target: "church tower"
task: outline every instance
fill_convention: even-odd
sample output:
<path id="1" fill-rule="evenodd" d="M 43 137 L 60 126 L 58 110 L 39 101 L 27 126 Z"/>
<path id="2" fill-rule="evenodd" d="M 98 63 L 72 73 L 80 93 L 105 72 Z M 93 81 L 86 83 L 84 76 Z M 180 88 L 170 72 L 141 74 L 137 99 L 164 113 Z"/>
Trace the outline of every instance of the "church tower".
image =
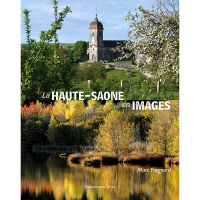
<path id="1" fill-rule="evenodd" d="M 93 22 L 91 23 L 89 28 L 90 32 L 89 50 L 89 59 L 93 61 L 103 60 L 103 45 L 104 47 L 103 38 L 103 27 L 102 23 L 98 21 L 97 14 Z"/>

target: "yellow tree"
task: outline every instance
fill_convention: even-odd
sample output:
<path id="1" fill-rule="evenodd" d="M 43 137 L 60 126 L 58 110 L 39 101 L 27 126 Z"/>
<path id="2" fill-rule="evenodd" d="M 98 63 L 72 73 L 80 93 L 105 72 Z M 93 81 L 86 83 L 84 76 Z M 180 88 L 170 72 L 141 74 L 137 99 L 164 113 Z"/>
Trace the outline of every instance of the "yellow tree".
<path id="1" fill-rule="evenodd" d="M 85 119 L 86 121 L 91 117 L 95 115 L 96 111 L 99 111 L 100 105 L 100 103 L 98 101 L 94 100 L 89 100 L 87 101 L 88 105 L 86 108 L 85 113 Z"/>
<path id="2" fill-rule="evenodd" d="M 100 103 L 98 101 L 94 100 L 88 100 L 87 102 L 88 104 L 89 109 L 90 108 L 97 109 L 100 105 Z"/>
<path id="3" fill-rule="evenodd" d="M 57 100 L 54 104 L 52 110 L 52 114 L 58 123 L 64 122 L 66 121 L 65 116 L 65 110 L 66 106 L 65 102 L 61 100 Z"/>
<path id="4" fill-rule="evenodd" d="M 177 155 L 175 156 L 179 155 L 179 117 L 177 117 L 174 121 L 169 131 L 169 135 L 173 140 L 173 142 L 169 144 L 169 151 L 171 155 Z"/>
<path id="5" fill-rule="evenodd" d="M 56 144 L 56 140 L 55 139 L 57 131 L 57 127 L 58 125 L 56 121 L 56 120 L 52 114 L 51 116 L 49 126 L 47 131 L 47 135 L 46 133 L 48 139 L 52 144 Z"/>
<path id="6" fill-rule="evenodd" d="M 179 136 L 179 127 L 178 129 L 179 124 L 178 120 L 179 108 L 179 102 L 174 100 L 175 101 L 170 101 L 171 108 L 168 110 L 156 111 L 156 113 L 150 125 L 149 135 L 148 140 L 156 147 L 159 152 L 165 155 L 173 155 L 174 152 L 171 150 L 176 147 L 176 154 L 179 147 L 178 142 L 177 142 L 175 146 L 174 141 L 176 136 L 176 140 L 178 141 Z"/>
<path id="7" fill-rule="evenodd" d="M 101 125 L 99 129 L 100 133 L 96 140 L 97 142 L 97 150 L 119 154 L 121 154 L 125 153 L 129 151 L 129 145 L 131 142 L 131 125 L 128 121 L 127 117 L 124 113 L 119 111 L 113 110 L 107 115 L 105 119 L 105 124 Z"/>
<path id="8" fill-rule="evenodd" d="M 71 100 L 73 101 L 70 101 L 69 107 L 70 108 L 66 109 L 66 113 L 65 116 L 68 121 L 69 119 L 71 123 L 74 124 L 78 122 L 80 122 L 84 120 L 85 112 L 85 106 L 83 101 L 75 100 Z"/>
<path id="9" fill-rule="evenodd" d="M 103 112 L 105 115 L 109 113 L 113 110 L 115 109 L 114 104 L 112 100 L 108 101 L 107 100 L 103 108 Z"/>

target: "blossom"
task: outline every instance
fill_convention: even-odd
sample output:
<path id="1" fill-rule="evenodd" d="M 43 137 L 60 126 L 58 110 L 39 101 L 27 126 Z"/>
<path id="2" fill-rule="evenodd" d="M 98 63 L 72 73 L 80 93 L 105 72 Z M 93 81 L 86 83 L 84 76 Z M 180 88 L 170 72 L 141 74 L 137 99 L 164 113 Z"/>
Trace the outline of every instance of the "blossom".
<path id="1" fill-rule="evenodd" d="M 124 43 L 124 46 L 118 46 L 116 50 L 121 50 L 127 49 L 131 52 L 128 56 L 135 54 L 137 64 L 136 69 L 140 71 L 147 71 L 158 80 L 160 79 L 170 82 L 176 80 L 176 83 L 178 83 L 179 67 L 179 11 L 174 5 L 172 0 L 165 0 L 165 4 L 159 0 L 158 1 L 158 5 L 155 9 L 153 5 L 151 10 L 144 9 L 141 5 L 136 8 L 135 16 L 129 11 L 125 19 L 130 21 L 129 27 L 128 34 L 129 39 Z M 144 55 L 141 57 L 137 55 Z M 167 7 L 164 5 L 170 5 Z"/>

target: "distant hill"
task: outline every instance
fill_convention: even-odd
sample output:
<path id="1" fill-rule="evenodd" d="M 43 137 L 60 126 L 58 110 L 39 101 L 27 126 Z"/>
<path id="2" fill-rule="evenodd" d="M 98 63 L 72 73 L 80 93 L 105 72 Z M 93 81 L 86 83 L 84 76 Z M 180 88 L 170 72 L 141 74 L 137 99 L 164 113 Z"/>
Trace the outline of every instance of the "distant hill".
<path id="1" fill-rule="evenodd" d="M 61 43 L 62 47 L 74 46 L 75 43 Z M 29 44 L 25 43 L 22 43 L 21 46 L 27 46 Z M 54 43 L 49 43 L 52 44 Z"/>

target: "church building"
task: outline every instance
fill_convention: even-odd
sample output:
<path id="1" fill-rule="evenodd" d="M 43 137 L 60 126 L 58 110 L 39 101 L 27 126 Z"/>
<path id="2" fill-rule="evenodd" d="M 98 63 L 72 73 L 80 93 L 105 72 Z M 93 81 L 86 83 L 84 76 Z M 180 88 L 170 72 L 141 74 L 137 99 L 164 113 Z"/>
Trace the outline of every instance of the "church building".
<path id="1" fill-rule="evenodd" d="M 102 24 L 99 20 L 98 22 L 97 13 L 96 16 L 94 20 L 90 25 L 89 28 L 90 34 L 89 47 L 88 51 L 89 55 L 89 60 L 94 61 L 100 61 L 98 60 L 107 61 L 112 61 L 117 58 L 120 57 L 121 57 L 124 55 L 120 52 L 113 52 L 114 48 L 116 48 L 118 42 L 123 43 L 124 40 L 103 40 L 103 31 L 104 29 Z"/>

